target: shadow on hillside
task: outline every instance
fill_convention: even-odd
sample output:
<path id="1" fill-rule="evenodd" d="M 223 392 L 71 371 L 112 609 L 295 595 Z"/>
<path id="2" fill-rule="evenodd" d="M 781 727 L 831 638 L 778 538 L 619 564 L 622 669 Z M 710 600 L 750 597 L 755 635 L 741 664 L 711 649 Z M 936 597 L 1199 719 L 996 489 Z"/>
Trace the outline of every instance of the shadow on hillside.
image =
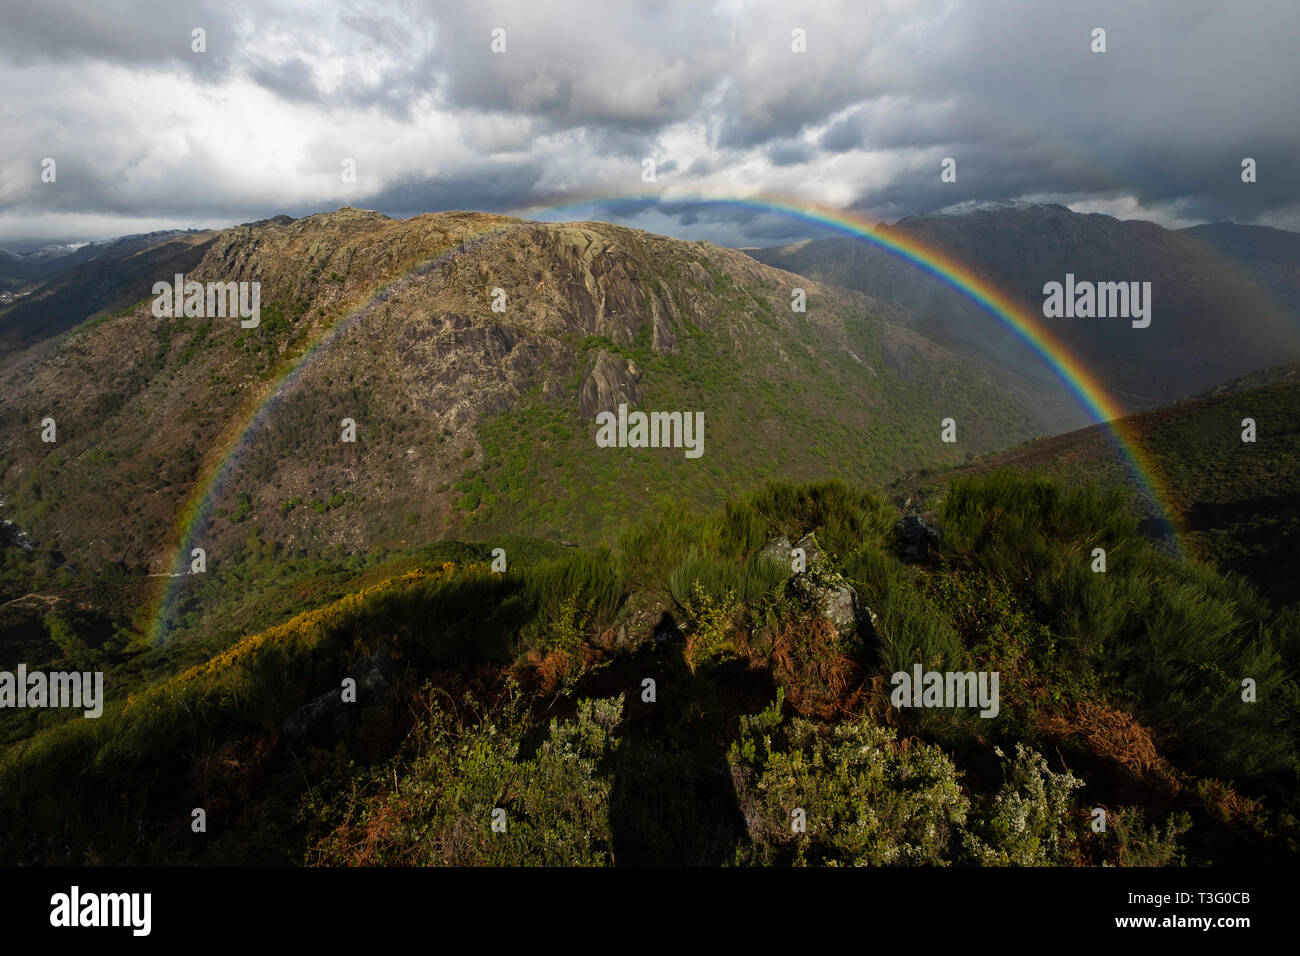
<path id="1" fill-rule="evenodd" d="M 1281 494 L 1229 502 L 1198 502 L 1185 513 L 1185 522 L 1191 531 L 1219 537 L 1217 558 L 1221 568 L 1241 575 L 1251 581 L 1264 596 L 1282 607 L 1296 602 L 1295 582 L 1300 564 L 1300 538 L 1293 530 L 1300 513 L 1300 502 L 1295 495 Z"/>
<path id="2" fill-rule="evenodd" d="M 715 866 L 731 862 L 744 829 L 727 760 L 727 746 L 734 737 L 738 714 L 753 712 L 770 702 L 775 692 L 769 675 L 751 672 L 740 662 L 693 674 L 685 660 L 684 643 L 671 615 L 666 612 L 657 629 L 655 647 L 634 657 L 626 675 L 631 692 L 625 706 L 626 724 L 615 760 L 610 811 L 615 865 L 624 866 Z M 654 702 L 646 701 L 645 679 L 654 680 Z"/>

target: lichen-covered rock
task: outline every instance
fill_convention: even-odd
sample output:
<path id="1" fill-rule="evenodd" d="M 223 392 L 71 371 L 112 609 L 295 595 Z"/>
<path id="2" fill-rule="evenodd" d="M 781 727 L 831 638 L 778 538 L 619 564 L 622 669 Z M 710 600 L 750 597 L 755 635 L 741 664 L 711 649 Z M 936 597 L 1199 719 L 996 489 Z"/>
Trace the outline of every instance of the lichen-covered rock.
<path id="1" fill-rule="evenodd" d="M 860 622 L 867 617 L 855 589 L 839 574 L 818 570 L 810 570 L 793 577 L 790 583 L 791 590 L 805 605 L 830 621 L 842 639 L 850 639 L 858 632 Z"/>
<path id="2" fill-rule="evenodd" d="M 759 554 L 759 559 L 769 561 L 783 565 L 787 570 L 788 574 L 793 572 L 791 568 L 791 553 L 792 547 L 789 539 L 784 536 L 780 536 L 770 540 Z"/>
<path id="3" fill-rule="evenodd" d="M 794 547 L 804 549 L 807 567 L 811 568 L 824 564 L 826 557 L 816 537 L 814 532 L 809 532 L 799 539 Z"/>
<path id="4" fill-rule="evenodd" d="M 842 574 L 832 568 L 814 533 L 810 532 L 799 539 L 794 547 L 804 549 L 806 569 L 793 575 L 788 585 L 789 591 L 806 606 L 831 622 L 840 638 L 846 641 L 859 635 L 871 642 L 879 642 L 880 635 L 876 627 L 878 615 L 861 600 L 856 590 Z"/>

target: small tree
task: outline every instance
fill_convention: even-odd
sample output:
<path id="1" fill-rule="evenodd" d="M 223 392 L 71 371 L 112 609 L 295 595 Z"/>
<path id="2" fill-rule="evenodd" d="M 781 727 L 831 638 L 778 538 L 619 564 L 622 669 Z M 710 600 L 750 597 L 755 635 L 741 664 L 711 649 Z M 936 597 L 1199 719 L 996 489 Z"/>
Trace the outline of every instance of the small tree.
<path id="1" fill-rule="evenodd" d="M 61 655 L 66 656 L 76 651 L 86 649 L 86 644 L 77 635 L 73 622 L 61 605 L 56 605 L 44 617 L 43 621 L 49 638 L 59 649 Z"/>

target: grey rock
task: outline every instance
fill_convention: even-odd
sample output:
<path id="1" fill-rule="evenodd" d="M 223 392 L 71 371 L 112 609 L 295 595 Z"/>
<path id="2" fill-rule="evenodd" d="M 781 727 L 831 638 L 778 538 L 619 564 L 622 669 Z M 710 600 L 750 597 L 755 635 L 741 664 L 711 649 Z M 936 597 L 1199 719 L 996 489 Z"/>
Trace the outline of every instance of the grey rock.
<path id="1" fill-rule="evenodd" d="M 860 621 L 867 619 L 867 615 L 854 588 L 838 575 L 825 575 L 810 571 L 795 576 L 791 582 L 791 589 L 807 606 L 816 610 L 818 614 L 830 621 L 842 639 L 852 638 L 858 631 Z"/>
<path id="2" fill-rule="evenodd" d="M 919 515 L 911 514 L 902 518 L 896 526 L 900 555 L 904 560 L 913 561 L 925 560 L 938 550 L 941 539 L 940 530 L 929 524 Z"/>
<path id="3" fill-rule="evenodd" d="M 807 568 L 811 569 L 815 566 L 822 565 L 826 560 L 825 555 L 813 532 L 809 532 L 796 542 L 795 547 L 804 549 L 806 557 Z"/>
<path id="4" fill-rule="evenodd" d="M 759 560 L 766 560 L 781 564 L 787 569 L 787 574 L 791 573 L 791 553 L 792 547 L 788 538 L 781 536 L 769 541 L 759 554 Z"/>
<path id="5" fill-rule="evenodd" d="M 601 411 L 616 411 L 619 404 L 635 405 L 638 400 L 636 384 L 641 375 L 633 362 L 602 349 L 599 353 L 592 369 L 581 387 L 579 399 L 579 414 L 585 420 L 592 420 Z"/>
<path id="6" fill-rule="evenodd" d="M 354 664 L 347 675 L 357 681 L 356 703 L 343 702 L 341 685 L 319 695 L 291 715 L 282 726 L 288 746 L 293 747 L 304 744 L 338 740 L 359 720 L 360 708 L 379 697 L 392 681 L 395 669 L 389 648 L 385 646 L 376 651 L 373 655 Z"/>

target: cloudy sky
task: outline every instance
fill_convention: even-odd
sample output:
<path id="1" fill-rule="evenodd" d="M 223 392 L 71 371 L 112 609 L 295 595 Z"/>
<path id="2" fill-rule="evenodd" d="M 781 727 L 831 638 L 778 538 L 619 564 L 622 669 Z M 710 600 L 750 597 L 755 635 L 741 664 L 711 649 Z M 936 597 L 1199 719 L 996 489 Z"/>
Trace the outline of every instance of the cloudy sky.
<path id="1" fill-rule="evenodd" d="M 392 2 L 133 2 L 129 0 L 0 0 L 0 247 L 18 250 L 46 241 L 92 239 L 162 228 L 208 227 L 354 205 L 396 216 L 469 208 L 558 219 L 609 219 L 671 234 L 735 245 L 769 245 L 818 234 L 796 218 L 692 200 L 777 195 L 886 221 L 966 200 L 1025 198 L 1175 226 L 1228 219 L 1300 230 L 1300 4 L 1292 0 L 842 0 L 721 0 L 436 0 Z M 1258 183 L 1241 183 L 1241 159 L 1258 162 Z M 939 181 L 943 157 L 957 160 L 957 183 Z M 1092 53 L 1092 30 L 1105 28 L 1107 52 Z M 56 161 L 56 182 L 41 182 L 41 163 Z M 641 181 L 646 157 L 656 160 L 655 183 Z M 206 52 L 192 51 L 194 29 L 205 30 Z M 806 53 L 792 51 L 793 30 L 804 30 Z M 343 159 L 355 160 L 355 182 L 343 182 Z M 496 28 L 505 30 L 505 52 L 491 51 Z"/>

